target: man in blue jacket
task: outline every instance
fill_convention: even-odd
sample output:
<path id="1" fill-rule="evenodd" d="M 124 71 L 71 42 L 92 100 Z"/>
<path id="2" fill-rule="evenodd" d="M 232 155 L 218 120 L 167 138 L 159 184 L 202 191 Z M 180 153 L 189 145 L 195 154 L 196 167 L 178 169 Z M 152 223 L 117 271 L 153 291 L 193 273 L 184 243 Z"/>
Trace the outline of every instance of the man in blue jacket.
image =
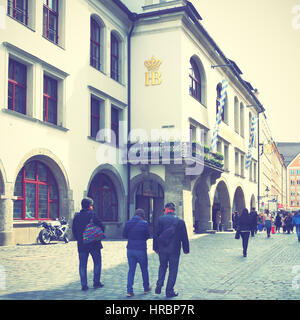
<path id="1" fill-rule="evenodd" d="M 178 270 L 181 248 L 182 246 L 184 254 L 189 254 L 189 242 L 185 222 L 177 217 L 175 214 L 175 207 L 174 203 L 167 203 L 165 206 L 165 212 L 164 216 L 159 217 L 157 232 L 155 232 L 153 240 L 153 249 L 159 256 L 160 263 L 157 282 L 155 291 L 156 295 L 161 293 L 161 289 L 164 283 L 166 272 L 169 265 L 169 274 L 166 289 L 166 297 L 170 298 L 178 296 L 178 293 L 174 291 L 174 286 L 176 281 Z"/>
<path id="2" fill-rule="evenodd" d="M 151 287 L 149 284 L 148 263 L 147 250 L 147 241 L 149 237 L 149 232 L 148 223 L 144 220 L 145 216 L 145 213 L 143 209 L 137 209 L 134 214 L 133 218 L 127 222 L 123 231 L 123 237 L 128 239 L 127 248 L 127 255 L 129 268 L 127 282 L 127 297 L 131 297 L 134 296 L 133 286 L 135 274 L 136 266 L 139 262 L 142 273 L 144 292 L 145 294 L 151 291 Z"/>
<path id="3" fill-rule="evenodd" d="M 94 224 L 100 226 L 104 232 L 105 228 L 93 210 L 93 200 L 90 198 L 84 198 L 81 203 L 82 209 L 80 212 L 75 215 L 73 222 L 72 229 L 74 237 L 77 241 L 77 245 L 79 257 L 79 271 L 81 282 L 83 292 L 84 291 L 88 290 L 87 279 L 87 266 L 89 254 L 91 254 L 93 259 L 94 265 L 94 288 L 100 288 L 104 286 L 100 281 L 102 261 L 101 263 L 101 250 L 103 247 L 101 241 L 95 241 L 87 244 L 83 243 L 83 233 L 87 225 L 93 217 Z"/>
<path id="4" fill-rule="evenodd" d="M 299 211 L 295 213 L 292 220 L 292 225 L 295 226 L 296 226 L 296 231 L 299 243 L 300 241 L 300 213 Z"/>

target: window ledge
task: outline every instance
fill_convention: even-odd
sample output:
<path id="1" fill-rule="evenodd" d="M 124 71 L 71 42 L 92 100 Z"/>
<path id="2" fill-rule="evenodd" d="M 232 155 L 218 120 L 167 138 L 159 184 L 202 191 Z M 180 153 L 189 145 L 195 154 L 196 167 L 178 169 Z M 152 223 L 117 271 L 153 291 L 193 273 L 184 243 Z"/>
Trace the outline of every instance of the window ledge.
<path id="1" fill-rule="evenodd" d="M 104 139 L 105 140 L 98 140 L 94 137 L 90 136 L 87 136 L 88 139 L 99 143 L 106 143 L 108 142 Z"/>
<path id="2" fill-rule="evenodd" d="M 50 123 L 46 122 L 40 120 L 27 115 L 5 108 L 2 109 L 3 112 L 16 117 L 33 122 L 57 129 L 66 132 L 70 130 L 67 128 Z"/>
<path id="3" fill-rule="evenodd" d="M 43 38 L 51 43 L 56 46 L 65 51 L 65 48 L 59 44 L 54 42 L 46 37 L 47 36 L 42 35 Z"/>
<path id="4" fill-rule="evenodd" d="M 27 25 L 24 23 L 15 18 L 8 14 L 7 15 L 8 17 L 15 21 L 19 23 L 33 32 L 36 32 L 35 29 L 34 30 L 31 26 Z"/>

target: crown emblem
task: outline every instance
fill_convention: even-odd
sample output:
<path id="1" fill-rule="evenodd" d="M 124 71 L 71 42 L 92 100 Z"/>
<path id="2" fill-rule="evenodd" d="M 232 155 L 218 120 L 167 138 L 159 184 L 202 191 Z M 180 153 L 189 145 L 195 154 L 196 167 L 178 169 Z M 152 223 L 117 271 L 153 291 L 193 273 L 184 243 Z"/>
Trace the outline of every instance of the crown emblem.
<path id="1" fill-rule="evenodd" d="M 149 70 L 147 71 L 158 71 L 159 68 L 162 63 L 159 59 L 155 59 L 153 56 L 151 60 L 146 60 L 144 63 L 145 67 Z"/>

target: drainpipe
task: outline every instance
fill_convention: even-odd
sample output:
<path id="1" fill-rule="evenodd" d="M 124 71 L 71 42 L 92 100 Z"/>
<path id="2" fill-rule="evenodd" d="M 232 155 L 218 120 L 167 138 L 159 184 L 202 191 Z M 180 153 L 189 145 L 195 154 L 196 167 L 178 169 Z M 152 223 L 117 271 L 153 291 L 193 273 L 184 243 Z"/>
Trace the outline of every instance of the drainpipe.
<path id="1" fill-rule="evenodd" d="M 128 78 L 127 82 L 128 94 L 127 119 L 127 220 L 131 219 L 130 218 L 130 209 L 131 187 L 130 183 L 131 171 L 131 166 L 129 162 L 128 161 L 128 154 L 131 143 L 129 137 L 130 137 L 131 125 L 131 38 L 135 24 L 137 14 L 133 13 L 132 16 L 132 25 L 130 31 L 128 35 L 127 44 L 127 68 Z"/>

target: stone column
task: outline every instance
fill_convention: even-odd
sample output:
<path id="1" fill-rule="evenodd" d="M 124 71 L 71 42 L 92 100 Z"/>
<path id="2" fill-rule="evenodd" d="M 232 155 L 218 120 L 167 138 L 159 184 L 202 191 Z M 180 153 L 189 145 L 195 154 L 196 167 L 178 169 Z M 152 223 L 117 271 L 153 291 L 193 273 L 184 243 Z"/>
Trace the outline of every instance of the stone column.
<path id="1" fill-rule="evenodd" d="M 3 195 L 2 195 L 0 199 L 0 246 L 14 245 L 13 221 L 13 200 L 10 198 Z"/>
<path id="2" fill-rule="evenodd" d="M 165 170 L 165 203 L 172 202 L 176 205 L 176 215 L 185 221 L 188 233 L 190 236 L 193 232 L 193 220 L 192 197 L 191 184 L 189 176 L 186 177 L 184 167 L 179 165 L 166 165 Z"/>

